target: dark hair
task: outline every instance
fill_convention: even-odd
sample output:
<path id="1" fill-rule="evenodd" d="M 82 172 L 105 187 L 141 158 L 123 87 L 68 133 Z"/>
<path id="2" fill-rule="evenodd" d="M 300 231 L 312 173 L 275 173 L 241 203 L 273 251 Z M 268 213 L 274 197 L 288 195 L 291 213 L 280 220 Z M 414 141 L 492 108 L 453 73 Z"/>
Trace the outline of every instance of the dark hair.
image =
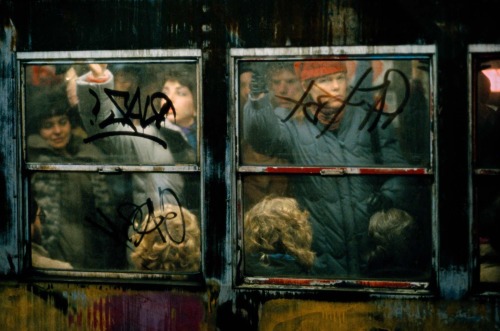
<path id="1" fill-rule="evenodd" d="M 27 114 L 28 120 L 33 122 L 39 131 L 43 120 L 56 116 L 68 115 L 71 107 L 66 96 L 65 91 L 61 88 L 48 88 L 37 91 L 35 95 L 29 101 L 27 105 Z"/>
<path id="2" fill-rule="evenodd" d="M 196 84 L 196 75 L 194 70 L 195 68 L 191 66 L 187 65 L 179 65 L 167 70 L 163 75 L 163 83 L 169 80 L 178 81 L 180 84 L 189 88 L 195 98 Z"/>
<path id="3" fill-rule="evenodd" d="M 272 76 L 283 71 L 288 71 L 296 75 L 296 73 L 294 67 L 293 62 L 272 62 L 267 65 L 266 72 L 266 76 L 267 80 L 270 80 Z"/>
<path id="4" fill-rule="evenodd" d="M 246 63 L 241 63 L 238 68 L 238 71 L 239 75 L 240 75 L 247 72 L 252 72 L 252 74 L 255 70 L 251 64 L 244 62 Z"/>

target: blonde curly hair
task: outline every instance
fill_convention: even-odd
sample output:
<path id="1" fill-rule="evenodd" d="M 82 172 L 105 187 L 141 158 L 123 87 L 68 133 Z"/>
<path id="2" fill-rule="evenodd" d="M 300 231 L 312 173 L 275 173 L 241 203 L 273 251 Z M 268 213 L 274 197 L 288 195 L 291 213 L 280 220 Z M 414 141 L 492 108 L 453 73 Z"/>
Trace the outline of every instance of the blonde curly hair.
<path id="1" fill-rule="evenodd" d="M 130 256 L 132 261 L 137 269 L 142 270 L 156 270 L 186 272 L 194 272 L 199 271 L 200 267 L 201 254 L 200 235 L 200 228 L 197 217 L 192 213 L 186 209 L 175 205 L 166 205 L 160 210 L 155 211 L 153 217 L 147 215 L 141 225 L 139 225 L 140 231 L 136 232 L 131 238 L 133 243 L 137 246 Z"/>
<path id="2" fill-rule="evenodd" d="M 312 239 L 312 229 L 309 220 L 309 212 L 300 209 L 298 203 L 294 198 L 285 197 L 267 196 L 249 210 L 245 215 L 244 222 L 244 240 L 245 254 L 259 253 L 264 255 L 275 253 L 282 253 L 294 256 L 299 264 L 309 268 L 313 265 L 315 254 L 311 249 Z"/>

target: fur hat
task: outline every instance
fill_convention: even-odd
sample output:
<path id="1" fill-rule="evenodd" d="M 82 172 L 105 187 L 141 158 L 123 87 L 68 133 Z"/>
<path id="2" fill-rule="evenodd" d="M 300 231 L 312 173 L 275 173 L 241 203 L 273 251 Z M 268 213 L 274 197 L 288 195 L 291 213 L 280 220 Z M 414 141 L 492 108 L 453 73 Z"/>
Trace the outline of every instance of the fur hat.
<path id="1" fill-rule="evenodd" d="M 310 61 L 304 62 L 295 62 L 294 65 L 295 71 L 300 80 L 303 81 L 308 80 L 327 75 L 332 74 L 339 72 L 346 72 L 347 70 L 346 66 L 344 61 Z"/>

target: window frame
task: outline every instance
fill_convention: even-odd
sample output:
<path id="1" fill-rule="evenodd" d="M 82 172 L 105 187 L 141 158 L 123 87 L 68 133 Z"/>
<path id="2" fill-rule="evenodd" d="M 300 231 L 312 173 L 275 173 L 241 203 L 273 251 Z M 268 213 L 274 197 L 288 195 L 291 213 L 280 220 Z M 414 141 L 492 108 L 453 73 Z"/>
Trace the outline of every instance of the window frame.
<path id="1" fill-rule="evenodd" d="M 469 193 L 468 197 L 469 205 L 468 211 L 469 223 L 469 241 L 471 244 L 469 248 L 469 280 L 473 293 L 482 296 L 500 296 L 500 282 L 494 283 L 481 282 L 480 277 L 480 255 L 478 203 L 476 179 L 483 178 L 495 178 L 500 179 L 500 166 L 484 166 L 476 165 L 477 137 L 477 127 L 476 129 L 478 107 L 477 106 L 478 95 L 477 82 L 476 78 L 478 74 L 475 70 L 477 66 L 477 61 L 483 60 L 500 60 L 500 45 L 496 44 L 472 44 L 468 46 L 467 60 L 468 76 L 468 130 L 469 134 L 468 145 L 468 181 Z"/>
<path id="2" fill-rule="evenodd" d="M 201 49 L 157 49 L 139 50 L 112 50 L 29 52 L 16 52 L 17 71 L 16 73 L 19 114 L 16 126 L 19 133 L 17 162 L 22 170 L 17 177 L 17 185 L 22 193 L 18 198 L 19 214 L 19 231 L 24 244 L 20 246 L 19 270 L 29 277 L 48 279 L 67 279 L 71 280 L 77 278 L 81 281 L 116 282 L 127 282 L 134 281 L 152 283 L 197 285 L 203 282 L 203 275 L 205 268 L 205 247 L 206 243 L 205 230 L 206 223 L 205 208 L 203 204 L 204 198 L 205 184 L 203 133 L 203 111 L 202 74 L 203 66 Z M 25 81 L 26 77 L 24 69 L 25 65 L 64 64 L 83 64 L 96 63 L 98 60 L 107 63 L 163 64 L 172 63 L 191 63 L 195 65 L 196 94 L 197 106 L 196 110 L 197 136 L 196 158 L 193 163 L 165 165 L 158 164 L 152 165 L 140 165 L 104 163 L 100 164 L 76 164 L 40 163 L 27 161 L 26 98 Z M 200 253 L 199 272 L 166 272 L 156 271 L 148 272 L 136 270 L 103 271 L 39 269 L 31 267 L 30 259 L 23 258 L 30 255 L 30 243 L 28 211 L 28 190 L 29 174 L 37 171 L 58 171 L 86 172 L 107 174 L 120 173 L 165 173 L 194 174 L 199 182 L 199 197 Z"/>
<path id="3" fill-rule="evenodd" d="M 239 289 L 278 289 L 356 291 L 373 291 L 379 293 L 400 293 L 428 295 L 436 291 L 439 249 L 438 238 L 438 208 L 437 193 L 439 185 L 437 175 L 437 117 L 435 108 L 437 97 L 437 50 L 435 45 L 401 45 L 397 46 L 366 46 L 282 48 L 231 48 L 229 54 L 230 88 L 230 104 L 228 108 L 230 112 L 231 148 L 231 173 L 233 177 L 231 187 L 231 225 L 233 236 L 233 275 L 233 285 Z M 239 164 L 240 147 L 239 143 L 241 133 L 239 114 L 239 61 L 253 60 L 257 61 L 319 59 L 344 59 L 350 56 L 361 59 L 380 58 L 384 56 L 422 56 L 428 58 L 430 66 L 429 71 L 429 121 L 429 145 L 429 167 L 411 167 L 403 168 L 384 166 L 369 167 L 289 166 L 244 166 Z M 385 174 L 430 176 L 433 180 L 431 186 L 431 254 L 430 278 L 428 282 L 418 282 L 393 280 L 355 279 L 331 279 L 288 277 L 251 277 L 242 275 L 243 255 L 243 242 L 242 187 L 240 174 L 254 174 L 275 173 L 286 174 L 290 173 L 332 175 L 381 175 Z"/>

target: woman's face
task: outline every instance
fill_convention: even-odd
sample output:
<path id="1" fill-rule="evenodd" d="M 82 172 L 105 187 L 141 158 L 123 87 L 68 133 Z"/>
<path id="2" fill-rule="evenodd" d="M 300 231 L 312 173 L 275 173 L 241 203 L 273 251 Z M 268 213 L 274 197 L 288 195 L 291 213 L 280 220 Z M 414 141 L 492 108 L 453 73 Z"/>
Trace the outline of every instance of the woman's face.
<path id="1" fill-rule="evenodd" d="M 167 116 L 168 120 L 182 127 L 188 127 L 194 123 L 195 118 L 196 114 L 194 100 L 193 95 L 190 89 L 186 86 L 182 85 L 177 81 L 171 80 L 167 80 L 163 87 L 163 91 L 172 102 L 175 108 L 176 112 L 175 120 L 173 113 L 169 112 Z"/>
<path id="2" fill-rule="evenodd" d="M 52 148 L 57 149 L 62 149 L 66 147 L 69 142 L 71 135 L 71 125 L 69 119 L 67 115 L 62 115 L 58 116 L 55 116 L 42 120 L 41 127 L 39 132 L 41 137 L 45 139 Z"/>

